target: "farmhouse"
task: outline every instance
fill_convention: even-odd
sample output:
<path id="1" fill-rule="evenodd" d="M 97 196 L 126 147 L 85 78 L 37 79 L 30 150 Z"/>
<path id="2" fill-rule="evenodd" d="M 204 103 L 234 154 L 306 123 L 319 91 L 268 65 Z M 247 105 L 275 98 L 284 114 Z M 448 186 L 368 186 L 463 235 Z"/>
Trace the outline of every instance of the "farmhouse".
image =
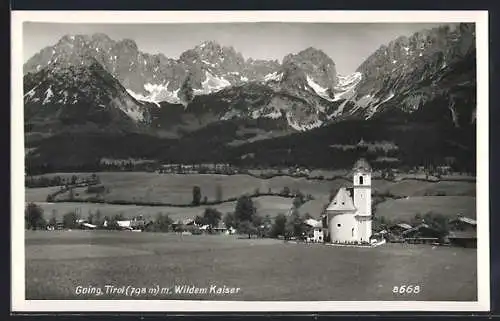
<path id="1" fill-rule="evenodd" d="M 304 222 L 306 226 L 306 235 L 307 235 L 306 239 L 308 242 L 321 243 L 325 240 L 324 239 L 323 225 L 321 221 L 317 221 L 313 219 L 309 219 Z"/>
<path id="2" fill-rule="evenodd" d="M 393 242 L 402 242 L 403 240 L 403 234 L 407 231 L 411 230 L 413 228 L 411 225 L 404 223 L 399 223 L 391 226 L 388 229 L 386 238 L 390 241 Z"/>
<path id="3" fill-rule="evenodd" d="M 368 243 L 372 234 L 371 191 L 371 167 L 365 159 L 359 159 L 355 164 L 353 168 L 353 188 L 341 187 L 327 208 L 324 220 L 326 224 L 326 228 L 327 238 L 332 242 L 336 243 L 355 242 Z"/>
<path id="4" fill-rule="evenodd" d="M 407 243 L 420 244 L 427 244 L 438 243 L 440 235 L 438 231 L 426 224 L 424 223 L 403 232 L 402 236 Z"/>
<path id="5" fill-rule="evenodd" d="M 477 247 L 477 224 L 476 220 L 460 215 L 456 216 L 458 217 L 449 222 L 450 228 L 450 232 L 448 238 L 451 244 L 454 245 L 466 247 Z"/>

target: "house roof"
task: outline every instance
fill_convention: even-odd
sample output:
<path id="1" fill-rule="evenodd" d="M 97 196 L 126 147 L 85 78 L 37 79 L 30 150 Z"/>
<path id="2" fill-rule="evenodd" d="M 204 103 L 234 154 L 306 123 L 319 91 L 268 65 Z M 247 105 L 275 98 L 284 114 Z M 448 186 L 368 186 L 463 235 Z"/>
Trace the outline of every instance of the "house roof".
<path id="1" fill-rule="evenodd" d="M 322 228 L 323 226 L 322 221 L 320 221 L 313 219 L 308 219 L 304 221 L 305 224 L 311 227 L 316 228 Z"/>
<path id="2" fill-rule="evenodd" d="M 345 187 L 341 187 L 332 201 L 327 208 L 327 211 L 356 211 L 356 209 L 353 203 L 353 200 Z"/>
<path id="3" fill-rule="evenodd" d="M 468 224 L 473 225 L 477 225 L 477 224 L 476 220 L 467 217 L 461 216 L 460 216 L 455 219 L 452 220 L 452 222 L 459 221 Z"/>
<path id="4" fill-rule="evenodd" d="M 421 224 L 415 227 L 409 229 L 401 233 L 405 234 L 418 230 L 422 229 L 420 228 L 425 228 L 430 229 L 429 225 L 428 225 L 424 223 L 422 224 Z"/>
<path id="5" fill-rule="evenodd" d="M 412 226 L 408 224 L 404 223 L 400 223 L 395 225 L 404 229 L 408 229 L 406 230 L 412 229 Z"/>

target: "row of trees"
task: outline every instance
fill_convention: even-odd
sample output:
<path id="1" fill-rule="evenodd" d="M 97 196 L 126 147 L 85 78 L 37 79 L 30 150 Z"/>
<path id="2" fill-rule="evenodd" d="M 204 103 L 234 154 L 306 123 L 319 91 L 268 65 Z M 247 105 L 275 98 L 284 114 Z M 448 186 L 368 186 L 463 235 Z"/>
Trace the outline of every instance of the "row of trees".
<path id="1" fill-rule="evenodd" d="M 67 185 L 75 185 L 80 181 L 86 182 L 99 183 L 100 181 L 99 177 L 94 173 L 89 176 L 90 177 L 84 178 L 80 177 L 80 179 L 77 175 L 73 175 L 70 177 L 66 177 L 58 175 L 50 176 L 25 176 L 25 186 L 30 188 L 43 187 L 47 187 Z"/>
<path id="2" fill-rule="evenodd" d="M 294 196 L 300 204 L 295 207 L 297 207 L 310 200 L 315 198 L 310 194 L 306 195 L 299 190 L 298 189 L 292 192 L 288 186 L 285 186 L 277 195 L 285 197 L 289 197 Z M 194 186 L 192 190 L 192 204 L 195 205 L 205 204 L 208 203 L 207 195 L 202 198 L 201 188 L 198 186 Z M 223 193 L 222 186 L 218 183 L 215 188 L 215 201 L 220 202 L 224 201 L 223 197 Z M 262 193 L 259 188 L 256 188 L 251 196 L 268 195 L 272 194 L 271 188 L 268 189 L 267 193 Z"/>

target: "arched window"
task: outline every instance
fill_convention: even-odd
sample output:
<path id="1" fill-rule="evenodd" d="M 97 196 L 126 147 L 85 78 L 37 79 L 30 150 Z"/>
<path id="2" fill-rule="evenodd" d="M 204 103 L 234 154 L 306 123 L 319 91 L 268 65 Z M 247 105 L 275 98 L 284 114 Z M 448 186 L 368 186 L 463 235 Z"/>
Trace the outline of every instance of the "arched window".
<path id="1" fill-rule="evenodd" d="M 363 176 L 360 176 L 359 179 L 359 184 L 362 185 L 363 185 Z"/>

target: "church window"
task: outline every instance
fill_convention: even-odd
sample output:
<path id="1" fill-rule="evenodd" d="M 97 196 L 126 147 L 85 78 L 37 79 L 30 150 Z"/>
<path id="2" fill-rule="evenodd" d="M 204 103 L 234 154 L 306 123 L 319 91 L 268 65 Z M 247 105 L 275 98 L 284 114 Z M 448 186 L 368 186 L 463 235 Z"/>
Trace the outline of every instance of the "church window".
<path id="1" fill-rule="evenodd" d="M 359 179 L 359 184 L 362 185 L 363 185 L 363 176 L 360 176 Z"/>
<path id="2" fill-rule="evenodd" d="M 341 224 L 339 223 L 338 222 L 337 227 L 341 227 Z"/>
<path id="3" fill-rule="evenodd" d="M 354 228 L 352 228 L 352 235 L 354 238 Z"/>

